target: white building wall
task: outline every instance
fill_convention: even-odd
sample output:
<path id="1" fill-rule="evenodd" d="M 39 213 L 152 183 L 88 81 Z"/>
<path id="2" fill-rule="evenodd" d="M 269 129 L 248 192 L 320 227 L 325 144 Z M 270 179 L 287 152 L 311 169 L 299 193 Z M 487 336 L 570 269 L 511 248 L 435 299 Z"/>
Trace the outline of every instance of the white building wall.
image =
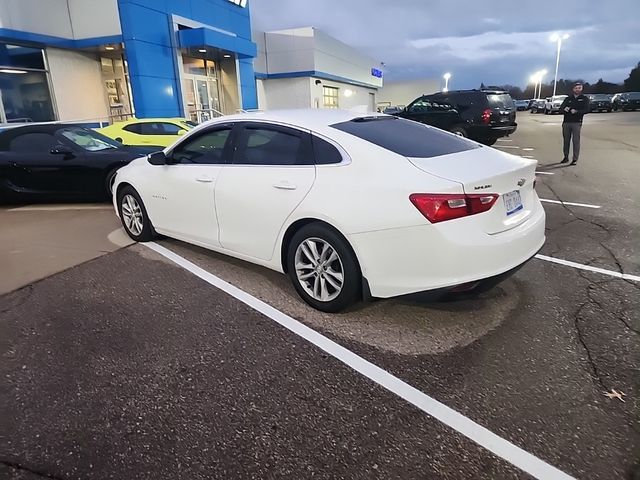
<path id="1" fill-rule="evenodd" d="M 35 32 L 43 34 L 72 39 L 72 34 L 71 23 L 67 6 L 67 0 L 0 0 L 0 27 L 17 30 L 31 32 Z"/>
<path id="2" fill-rule="evenodd" d="M 387 103 L 393 106 L 400 105 L 407 105 L 421 95 L 435 93 L 441 90 L 442 86 L 440 80 L 429 79 L 421 80 L 397 82 L 386 82 L 384 86 L 379 92 L 377 102 L 380 104 Z"/>
<path id="3" fill-rule="evenodd" d="M 362 53 L 350 46 L 345 44 L 317 29 L 313 29 L 315 44 L 314 59 L 315 71 L 329 74 L 349 79 L 356 82 L 363 83 L 379 88 L 383 86 L 383 79 L 372 75 L 370 70 L 373 68 L 380 69 L 380 63 Z"/>
<path id="4" fill-rule="evenodd" d="M 68 0 L 69 9 L 72 26 L 75 39 L 117 35 L 122 34 L 121 30 L 117 0 Z"/>
<path id="5" fill-rule="evenodd" d="M 258 91 L 259 109 L 264 110 L 298 108 L 308 108 L 312 107 L 309 77 L 295 78 L 269 79 L 261 81 L 264 91 L 262 103 L 260 101 L 260 86 Z"/>
<path id="6" fill-rule="evenodd" d="M 77 51 L 48 48 L 46 52 L 50 71 L 50 76 L 53 87 L 53 94 L 57 107 L 60 121 L 106 121 L 108 117 L 108 105 L 101 74 L 101 68 L 99 60 L 92 55 Z"/>
<path id="7" fill-rule="evenodd" d="M 117 0 L 0 0 L 0 28 L 6 28 L 16 30 L 36 33 L 69 39 L 78 39 L 121 34 L 117 4 Z"/>

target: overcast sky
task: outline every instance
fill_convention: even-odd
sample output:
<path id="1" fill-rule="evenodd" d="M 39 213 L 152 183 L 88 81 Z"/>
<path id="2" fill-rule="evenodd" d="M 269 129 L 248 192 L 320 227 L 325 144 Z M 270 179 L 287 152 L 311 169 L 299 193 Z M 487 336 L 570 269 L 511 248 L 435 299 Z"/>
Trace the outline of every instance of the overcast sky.
<path id="1" fill-rule="evenodd" d="M 640 59 L 640 0 L 482 0 L 251 0 L 253 29 L 270 30 L 307 26 L 314 26 L 384 63 L 385 80 L 389 81 L 406 79 L 437 78 L 447 71 L 453 73 L 449 88 L 477 88 L 481 82 L 495 85 L 510 84 L 524 86 L 533 72 L 546 67 L 551 73 L 545 80 L 552 80 L 556 56 L 556 44 L 549 41 L 550 34 L 556 31 L 567 32 L 572 36 L 563 43 L 559 77 L 596 82 L 600 77 L 607 81 L 622 82 Z"/>

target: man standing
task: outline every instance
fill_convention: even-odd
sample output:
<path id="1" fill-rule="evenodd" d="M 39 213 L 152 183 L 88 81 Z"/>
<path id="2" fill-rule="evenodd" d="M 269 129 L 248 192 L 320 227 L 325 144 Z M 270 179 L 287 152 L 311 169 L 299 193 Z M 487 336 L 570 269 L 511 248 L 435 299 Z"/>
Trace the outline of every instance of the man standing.
<path id="1" fill-rule="evenodd" d="M 563 150 L 564 156 L 561 163 L 565 163 L 569 162 L 569 152 L 571 140 L 573 144 L 573 155 L 571 165 L 576 165 L 578 161 L 580 150 L 580 137 L 583 118 L 584 114 L 589 111 L 589 102 L 587 97 L 582 94 L 583 86 L 581 82 L 576 82 L 573 86 L 572 93 L 562 103 L 560 110 L 564 114 L 564 118 L 562 126 L 563 138 Z"/>

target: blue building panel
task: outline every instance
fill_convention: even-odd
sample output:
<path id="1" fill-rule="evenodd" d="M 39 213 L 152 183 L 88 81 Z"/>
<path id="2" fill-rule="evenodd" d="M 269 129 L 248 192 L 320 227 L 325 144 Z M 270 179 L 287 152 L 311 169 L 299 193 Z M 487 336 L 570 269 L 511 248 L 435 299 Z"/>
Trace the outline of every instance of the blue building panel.
<path id="1" fill-rule="evenodd" d="M 240 60 L 239 78 L 243 108 L 257 108 L 257 94 L 252 59 L 256 54 L 256 46 L 251 40 L 251 32 L 249 8 L 242 8 L 227 0 L 118 0 L 122 31 L 128 63 L 133 93 L 134 105 L 137 117 L 183 116 L 184 112 L 179 89 L 179 74 L 176 47 L 190 47 L 209 46 L 235 53 Z M 178 39 L 173 39 L 172 14 L 212 28 L 203 27 L 181 30 Z"/>

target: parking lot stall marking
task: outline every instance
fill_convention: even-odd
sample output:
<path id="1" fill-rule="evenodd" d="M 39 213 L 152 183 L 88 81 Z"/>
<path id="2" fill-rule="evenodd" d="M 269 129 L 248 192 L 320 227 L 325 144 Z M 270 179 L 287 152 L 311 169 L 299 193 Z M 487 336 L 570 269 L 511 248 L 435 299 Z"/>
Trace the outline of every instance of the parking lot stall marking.
<path id="1" fill-rule="evenodd" d="M 554 175 L 554 172 L 550 172 L 537 171 L 534 173 L 538 174 L 543 175 Z M 533 158 L 533 156 L 522 156 L 525 158 Z"/>
<path id="2" fill-rule="evenodd" d="M 510 139 L 502 138 L 498 138 L 498 141 L 503 142 L 512 142 L 512 140 Z"/>
<path id="3" fill-rule="evenodd" d="M 113 206 L 81 205 L 71 205 L 67 206 L 30 206 L 13 208 L 6 210 L 10 212 L 33 211 L 60 211 L 83 210 L 113 210 Z"/>
<path id="4" fill-rule="evenodd" d="M 420 391 L 386 371 L 266 303 L 212 274 L 172 251 L 156 243 L 150 242 L 144 245 L 215 287 L 244 303 L 324 351 L 344 364 L 394 394 L 405 400 L 424 412 L 460 433 L 484 448 L 536 478 L 543 480 L 570 480 L 572 477 L 492 432 L 456 411 Z"/>
<path id="5" fill-rule="evenodd" d="M 521 149 L 524 151 L 534 151 L 535 149 L 530 147 L 526 147 Z"/>
<path id="6" fill-rule="evenodd" d="M 622 273 L 588 265 L 586 265 L 570 261 L 548 256 L 540 254 L 538 254 L 534 257 L 542 260 L 575 268 L 607 275 L 614 277 L 632 281 L 640 282 L 640 276 L 630 274 Z"/>
<path id="7" fill-rule="evenodd" d="M 601 207 L 602 206 L 588 204 L 569 202 L 560 201 L 556 200 L 539 198 L 541 202 L 571 206 L 583 207 L 587 208 L 600 209 Z M 538 173 L 540 172 L 535 172 Z"/>
<path id="8" fill-rule="evenodd" d="M 520 149 L 520 147 L 519 146 L 509 145 L 495 145 L 495 148 L 513 149 Z"/>

